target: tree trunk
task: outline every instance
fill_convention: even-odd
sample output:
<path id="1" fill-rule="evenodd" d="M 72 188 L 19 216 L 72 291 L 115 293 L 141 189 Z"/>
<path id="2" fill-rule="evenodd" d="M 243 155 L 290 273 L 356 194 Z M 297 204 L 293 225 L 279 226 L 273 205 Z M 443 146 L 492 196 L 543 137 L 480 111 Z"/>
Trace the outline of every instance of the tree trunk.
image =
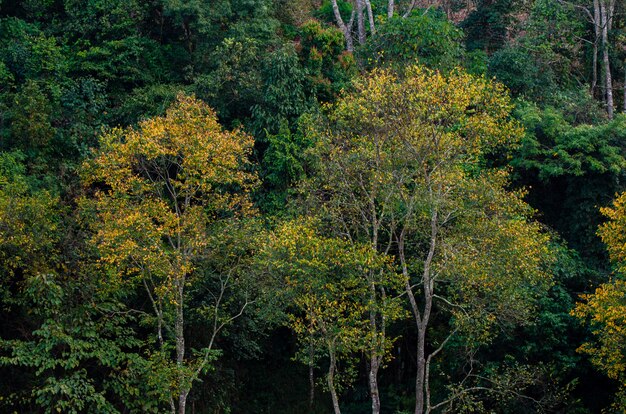
<path id="1" fill-rule="evenodd" d="M 596 92 L 598 81 L 598 45 L 601 41 L 601 20 L 600 13 L 599 0 L 593 0 L 593 16 L 594 34 L 593 55 L 592 62 L 593 60 L 592 77 L 592 96 L 596 97 Z M 604 100 L 604 94 L 603 97 Z"/>
<path id="2" fill-rule="evenodd" d="M 424 414 L 425 389 L 425 385 L 427 381 L 427 377 L 428 373 L 426 369 L 426 333 L 428 326 L 430 313 L 432 308 L 432 304 L 433 298 L 430 287 L 426 289 L 426 286 L 431 284 L 430 278 L 424 281 L 425 291 L 426 292 L 424 297 L 425 303 L 423 315 L 421 323 L 418 327 L 417 352 L 416 353 L 417 366 L 416 387 L 416 397 L 415 414 Z"/>
<path id="3" fill-rule="evenodd" d="M 185 375 L 183 371 L 185 352 L 184 325 L 184 315 L 183 305 L 185 277 L 184 277 L 177 280 L 177 294 L 176 315 L 175 324 L 176 346 L 176 360 L 179 373 L 180 390 L 179 394 L 178 413 L 181 414 L 185 414 L 186 406 L 186 401 L 189 390 L 185 383 Z"/>
<path id="4" fill-rule="evenodd" d="M 388 2 L 388 6 L 387 15 L 390 20 L 393 17 L 394 13 L 394 7 L 395 5 L 394 0 L 389 0 Z"/>
<path id="5" fill-rule="evenodd" d="M 404 255 L 404 241 L 399 242 L 399 253 L 403 270 L 403 274 L 405 274 L 407 295 L 408 295 L 414 315 L 418 332 L 416 355 L 417 370 L 415 392 L 415 414 L 424 414 L 424 391 L 426 379 L 426 335 L 432 306 L 434 291 L 434 281 L 431 269 L 438 240 L 438 235 L 439 225 L 437 208 L 432 211 L 431 224 L 431 231 L 429 251 L 424 261 L 424 267 L 422 275 L 422 279 L 424 306 L 421 318 L 412 290 L 408 277 L 408 272 Z"/>
<path id="6" fill-rule="evenodd" d="M 404 231 L 402 231 L 398 238 L 398 251 L 405 283 L 405 289 L 416 324 L 418 331 L 417 363 L 418 367 L 418 373 L 416 377 L 415 398 L 416 396 L 415 414 L 422 414 L 423 406 L 423 382 L 420 382 L 419 365 L 419 354 L 423 357 L 424 351 L 420 352 L 419 345 L 420 341 L 418 336 L 421 332 L 422 321 L 416 299 L 410 283 L 408 268 L 405 257 L 404 244 Z M 425 337 L 423 341 L 425 343 Z"/>
<path id="7" fill-rule="evenodd" d="M 428 378 L 429 373 L 426 369 L 426 334 L 432 309 L 434 293 L 434 278 L 431 270 L 438 241 L 439 217 L 437 208 L 435 207 L 432 212 L 431 221 L 431 231 L 429 251 L 425 260 L 422 278 L 423 280 L 424 302 L 424 306 L 421 326 L 418 326 L 418 341 L 417 348 L 418 374 L 416 382 L 421 384 L 420 390 L 416 400 L 416 414 L 417 412 L 418 403 L 422 406 L 418 414 L 423 414 L 425 388 Z"/>
<path id="8" fill-rule="evenodd" d="M 379 354 L 379 350 L 384 348 L 385 335 L 386 331 L 385 326 L 385 317 L 381 314 L 381 322 L 380 331 L 377 323 L 378 307 L 378 299 L 376 293 L 375 274 L 374 270 L 370 270 L 367 276 L 370 294 L 370 302 L 369 319 L 371 339 L 370 344 L 370 355 L 368 379 L 370 393 L 372 405 L 372 414 L 380 414 L 380 396 L 377 378 L 382 358 Z M 372 242 L 372 246 L 375 251 L 377 245 L 378 235 L 378 227 L 376 224 L 373 229 Z M 384 301 L 383 297 L 380 301 Z"/>
<path id="9" fill-rule="evenodd" d="M 379 335 L 376 319 L 376 311 L 372 308 L 369 313 L 370 325 L 370 329 L 372 336 L 371 340 L 369 376 L 369 386 L 372 405 L 372 414 L 380 414 L 380 396 L 377 378 L 381 360 L 378 354 L 378 350 L 381 344 L 378 343 Z M 373 274 L 370 274 L 370 299 L 374 305 L 376 302 L 376 292 L 373 278 Z"/>
<path id="10" fill-rule="evenodd" d="M 352 22 L 352 18 L 350 22 L 349 27 L 345 24 L 342 18 L 338 7 L 337 0 L 332 0 L 332 7 L 334 16 L 337 24 L 340 29 L 344 35 L 346 43 L 346 50 L 352 52 L 354 49 L 353 41 L 351 32 Z"/>
<path id="11" fill-rule="evenodd" d="M 411 13 L 415 6 L 417 2 L 417 0 L 412 0 L 408 8 L 402 17 L 405 18 L 407 18 Z"/>
<path id="12" fill-rule="evenodd" d="M 378 371 L 380 367 L 380 360 L 376 352 L 372 351 L 370 355 L 369 385 L 372 403 L 372 414 L 380 414 L 380 396 L 379 392 L 377 379 Z"/>
<path id="13" fill-rule="evenodd" d="M 624 77 L 623 96 L 623 110 L 625 114 L 626 112 L 626 59 L 624 62 Z"/>
<path id="14" fill-rule="evenodd" d="M 417 366 L 416 387 L 415 394 L 416 392 L 415 414 L 424 414 L 424 396 L 425 374 L 426 361 L 425 352 L 425 329 L 420 328 L 418 332 L 417 349 L 416 355 L 417 361 Z"/>
<path id="15" fill-rule="evenodd" d="M 614 104 L 612 86 L 612 77 L 610 67 L 609 53 L 608 32 L 611 16 L 609 16 L 609 10 L 607 10 L 607 6 L 604 1 L 600 1 L 600 11 L 602 26 L 603 61 L 605 80 L 605 87 L 607 111 L 609 119 L 613 119 L 614 111 Z"/>
<path id="16" fill-rule="evenodd" d="M 335 354 L 333 350 L 329 348 L 330 363 L 328 372 L 327 381 L 331 395 L 334 411 L 335 414 L 341 414 L 338 398 L 336 390 L 334 383 L 334 377 L 336 360 L 335 359 Z"/>
<path id="17" fill-rule="evenodd" d="M 364 17 L 364 8 L 365 10 L 364 0 L 356 0 L 357 25 L 358 35 L 358 41 L 360 45 L 364 44 L 366 39 L 366 35 Z"/>

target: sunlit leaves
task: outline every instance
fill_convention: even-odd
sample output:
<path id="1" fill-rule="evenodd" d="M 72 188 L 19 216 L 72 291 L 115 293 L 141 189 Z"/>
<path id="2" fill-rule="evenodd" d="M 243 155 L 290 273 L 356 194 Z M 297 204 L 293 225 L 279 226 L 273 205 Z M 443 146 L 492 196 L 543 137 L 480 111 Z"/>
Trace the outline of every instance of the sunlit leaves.
<path id="1" fill-rule="evenodd" d="M 257 183 L 248 161 L 252 148 L 252 138 L 240 131 L 225 131 L 218 123 L 214 111 L 196 98 L 180 95 L 164 116 L 149 119 L 140 123 L 137 128 L 115 129 L 102 136 L 100 149 L 83 166 L 83 179 L 95 192 L 94 197 L 82 200 L 84 215 L 93 230 L 92 243 L 97 249 L 101 266 L 110 277 L 111 288 L 130 282 L 145 287 L 154 315 L 152 321 L 157 327 L 158 348 L 152 357 L 164 361 L 153 369 L 156 378 L 168 378 L 165 385 L 180 403 L 181 413 L 192 383 L 216 356 L 211 348 L 218 331 L 234 318 L 213 314 L 214 323 L 208 348 L 194 356 L 185 344 L 185 326 L 184 311 L 189 295 L 185 292 L 215 247 L 211 244 L 214 233 L 228 222 L 251 215 L 253 211 L 249 193 Z M 220 312 L 227 299 L 223 296 L 230 287 L 228 272 L 226 279 L 219 278 L 221 289 L 213 305 L 216 312 Z"/>
<path id="2" fill-rule="evenodd" d="M 475 347 L 488 342 L 496 326 L 504 328 L 532 321 L 536 299 L 544 295 L 552 280 L 547 270 L 551 259 L 547 244 L 549 239 L 540 226 L 529 219 L 534 212 L 522 201 L 523 193 L 508 191 L 508 171 L 487 169 L 485 159 L 495 152 L 506 154 L 519 143 L 524 131 L 510 116 L 512 106 L 503 86 L 458 70 L 446 74 L 411 65 L 399 73 L 388 70 L 375 70 L 368 76 L 354 82 L 354 89 L 326 109 L 328 123 L 317 128 L 318 144 L 312 152 L 315 156 L 315 175 L 304 187 L 312 204 L 323 218 L 329 232 L 356 242 L 368 243 L 378 251 L 394 255 L 394 265 L 404 273 L 406 293 L 418 332 L 430 341 L 430 313 L 449 318 L 444 339 L 450 335 L 463 335 L 464 346 Z M 424 368 L 428 345 L 418 344 L 417 362 Z M 418 397 L 423 394 L 418 377 Z M 437 346 L 449 343 L 442 339 Z"/>
<path id="3" fill-rule="evenodd" d="M 615 404 L 623 410 L 626 405 L 626 283 L 622 278 L 626 269 L 626 238 L 625 234 L 626 224 L 626 194 L 622 194 L 614 201 L 613 206 L 601 209 L 602 213 L 610 220 L 600 227 L 598 233 L 607 247 L 611 258 L 619 275 L 617 279 L 601 285 L 591 294 L 582 295 L 583 302 L 577 304 L 572 314 L 585 321 L 589 321 L 594 337 L 593 341 L 587 342 L 580 347 L 579 351 L 590 355 L 592 362 L 610 377 L 619 381 L 620 390 Z"/>
<path id="4" fill-rule="evenodd" d="M 213 111 L 196 99 L 180 96 L 177 103 L 168 110 L 167 115 L 142 122 L 137 129 L 113 130 L 102 137 L 100 150 L 95 158 L 84 166 L 85 183 L 102 183 L 106 189 L 97 193 L 95 208 L 99 217 L 96 238 L 104 263 L 123 264 L 126 272 L 137 274 L 150 273 L 163 276 L 189 273 L 194 268 L 190 260 L 207 248 L 206 228 L 213 222 L 222 218 L 247 214 L 252 210 L 248 195 L 256 181 L 255 176 L 246 170 L 247 160 L 252 144 L 251 138 L 240 132 L 226 132 L 218 125 Z"/>
<path id="5" fill-rule="evenodd" d="M 391 258 L 378 253 L 366 244 L 354 244 L 342 239 L 323 236 L 318 231 L 319 224 L 308 219 L 284 224 L 272 234 L 262 254 L 271 271 L 284 287 L 281 293 L 289 304 L 289 320 L 301 343 L 313 347 L 316 360 L 320 354 L 344 359 L 359 351 L 370 351 L 373 342 L 382 348 L 375 351 L 385 356 L 393 342 L 393 338 L 382 342 L 371 336 L 381 334 L 372 330 L 370 324 L 370 312 L 382 315 L 390 322 L 404 315 L 398 299 L 392 295 L 403 287 L 403 279 L 391 266 Z M 384 299 L 372 297 L 372 289 L 387 291 L 390 297 Z M 309 360 L 308 346 L 301 350 L 301 359 Z"/>

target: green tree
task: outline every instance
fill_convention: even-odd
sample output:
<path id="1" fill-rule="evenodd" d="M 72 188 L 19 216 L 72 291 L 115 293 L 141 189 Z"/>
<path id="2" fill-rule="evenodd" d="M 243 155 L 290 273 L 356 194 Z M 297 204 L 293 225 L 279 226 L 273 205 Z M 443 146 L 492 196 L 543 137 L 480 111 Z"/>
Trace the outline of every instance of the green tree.
<path id="1" fill-rule="evenodd" d="M 468 50 L 481 49 L 490 54 L 502 47 L 513 30 L 514 16 L 514 11 L 520 8 L 520 2 L 516 0 L 481 0 L 476 3 L 476 8 L 470 12 L 466 19 L 462 22 L 461 26 L 466 34 L 466 42 Z"/>
<path id="2" fill-rule="evenodd" d="M 379 254 L 368 245 L 353 243 L 349 240 L 320 236 L 314 222 L 291 222 L 283 225 L 272 235 L 265 250 L 266 261 L 271 272 L 282 278 L 285 287 L 283 292 L 293 309 L 290 315 L 290 323 L 302 345 L 299 358 L 312 365 L 321 353 L 328 357 L 327 384 L 331 394 L 335 414 L 340 414 L 338 391 L 342 385 L 349 384 L 353 369 L 351 359 L 356 352 L 363 351 L 373 356 L 371 362 L 380 367 L 389 356 L 389 352 L 395 339 L 386 335 L 387 325 L 402 315 L 400 304 L 394 293 L 402 289 L 402 277 L 393 271 L 389 257 Z M 375 395 L 372 402 L 374 412 L 380 412 L 380 399 Z M 338 367 L 343 362 L 343 381 L 339 380 Z"/>
<path id="3" fill-rule="evenodd" d="M 302 64 L 306 71 L 307 88 L 319 102 L 330 102 L 334 101 L 342 89 L 347 88 L 351 79 L 356 75 L 357 68 L 354 56 L 344 51 L 342 35 L 340 31 L 333 27 L 325 27 L 319 22 L 315 20 L 309 20 L 299 28 L 300 42 L 301 49 L 299 53 Z"/>
<path id="4" fill-rule="evenodd" d="M 452 69 L 460 64 L 464 55 L 463 32 L 448 21 L 442 12 L 426 10 L 422 12 L 413 14 L 404 18 L 397 16 L 389 19 L 379 26 L 377 34 L 369 39 L 362 52 L 366 62 L 376 67 L 390 65 L 399 67 L 417 62 L 430 68 L 446 71 Z"/>
<path id="5" fill-rule="evenodd" d="M 68 240 L 62 229 L 70 224 L 64 216 L 60 198 L 40 188 L 43 183 L 25 175 L 24 155 L 17 153 L 0 153 L 0 305 L 3 310 L 3 327 L 0 331 L 0 364 L 3 374 L 15 381 L 4 381 L 0 404 L 8 410 L 56 412 L 117 412 L 121 405 L 134 412 L 155 412 L 150 400 L 156 396 L 148 386 L 142 388 L 140 377 L 145 379 L 147 361 L 136 353 L 141 344 L 128 323 L 131 318 L 119 300 L 119 292 L 109 296 L 98 294 L 98 282 L 82 273 L 70 257 L 76 254 L 87 258 L 87 252 L 75 252 L 73 246 L 82 246 L 79 240 Z M 150 396 L 144 400 L 135 398 L 140 392 Z"/>
<path id="6" fill-rule="evenodd" d="M 551 282 L 544 266 L 549 257 L 547 239 L 539 225 L 528 220 L 533 211 L 521 200 L 522 194 L 507 191 L 507 172 L 483 170 L 484 156 L 491 151 L 507 149 L 520 138 L 521 130 L 509 117 L 511 106 L 502 86 L 459 72 L 447 76 L 416 66 L 409 66 L 401 77 L 390 71 L 374 71 L 372 75 L 355 83 L 355 92 L 346 95 L 329 109 L 329 127 L 320 130 L 315 176 L 306 188 L 322 215 L 340 235 L 369 244 L 378 252 L 394 254 L 405 279 L 405 291 L 417 330 L 416 414 L 430 411 L 448 404 L 461 394 L 457 392 L 439 402 L 431 401 L 429 365 L 456 333 L 463 333 L 468 344 L 488 343 L 490 329 L 497 323 L 504 325 L 529 322 L 536 300 Z M 450 331 L 437 344 L 427 343 L 432 311 L 436 307 L 450 316 Z"/>
<path id="7" fill-rule="evenodd" d="M 550 106 L 541 109 L 538 105 L 525 101 L 519 101 L 514 113 L 527 129 L 510 163 L 513 167 L 516 181 L 530 187 L 528 199 L 532 206 L 542 211 L 543 221 L 554 229 L 591 264 L 600 269 L 607 267 L 605 251 L 596 235 L 597 226 L 603 221 L 597 210 L 599 206 L 607 205 L 615 192 L 620 191 L 625 160 L 622 145 L 624 138 L 624 117 L 619 116 L 612 121 L 594 125 L 584 123 L 577 126 L 577 110 L 572 114 Z"/>

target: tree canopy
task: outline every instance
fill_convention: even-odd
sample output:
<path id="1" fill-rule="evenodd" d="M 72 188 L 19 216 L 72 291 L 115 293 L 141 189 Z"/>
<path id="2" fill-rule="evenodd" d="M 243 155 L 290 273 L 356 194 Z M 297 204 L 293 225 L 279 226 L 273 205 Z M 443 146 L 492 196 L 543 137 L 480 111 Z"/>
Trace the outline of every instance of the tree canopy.
<path id="1" fill-rule="evenodd" d="M 101 1 L 0 0 L 0 412 L 340 413 L 573 413 L 622 412 L 626 406 L 624 346 L 624 201 L 626 161 L 626 7 L 616 0 L 420 0 L 191 0 Z"/>

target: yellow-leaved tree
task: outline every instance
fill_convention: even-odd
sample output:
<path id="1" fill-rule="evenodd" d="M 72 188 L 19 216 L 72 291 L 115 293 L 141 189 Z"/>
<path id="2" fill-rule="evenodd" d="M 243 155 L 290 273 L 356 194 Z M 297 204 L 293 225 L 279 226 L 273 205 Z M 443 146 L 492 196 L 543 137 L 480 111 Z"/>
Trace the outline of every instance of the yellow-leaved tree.
<path id="1" fill-rule="evenodd" d="M 136 128 L 114 129 L 103 135 L 94 157 L 85 163 L 83 173 L 85 184 L 95 191 L 93 197 L 83 200 L 83 209 L 93 212 L 93 242 L 97 249 L 102 266 L 109 270 L 112 283 L 135 283 L 144 288 L 154 316 L 159 355 L 167 373 L 158 380 L 167 382 L 166 395 L 172 413 L 185 413 L 186 402 L 193 382 L 210 363 L 217 333 L 242 312 L 249 303 L 247 299 L 237 305 L 238 311 L 232 312 L 233 304 L 229 303 L 230 314 L 224 314 L 227 290 L 234 284 L 233 266 L 218 275 L 217 292 L 210 294 L 215 299 L 207 313 L 210 318 L 206 344 L 202 351 L 191 355 L 185 341 L 185 321 L 186 290 L 199 280 L 202 272 L 201 263 L 214 252 L 227 226 L 253 213 L 249 192 L 257 185 L 256 176 L 250 172 L 249 158 L 253 144 L 252 138 L 241 131 L 226 131 L 218 124 L 214 110 L 195 98 L 180 95 L 165 115 L 142 121 Z"/>
<path id="2" fill-rule="evenodd" d="M 601 209 L 602 213 L 610 220 L 599 227 L 598 233 L 603 241 L 607 246 L 611 260 L 615 264 L 616 275 L 615 279 L 599 286 L 593 294 L 582 295 L 583 302 L 578 303 L 572 313 L 584 321 L 588 321 L 595 339 L 580 346 L 579 351 L 590 355 L 592 363 L 607 374 L 610 378 L 615 379 L 619 382 L 619 391 L 616 397 L 615 406 L 620 412 L 626 409 L 626 281 L 624 277 L 626 273 L 626 193 L 622 193 L 614 202 L 613 206 Z"/>
<path id="3" fill-rule="evenodd" d="M 315 175 L 304 187 L 310 205 L 308 211 L 316 211 L 335 235 L 356 243 L 365 243 L 380 254 L 392 256 L 404 279 L 404 291 L 416 330 L 416 355 L 415 414 L 429 413 L 447 407 L 471 393 L 484 391 L 485 387 L 468 385 L 477 378 L 471 371 L 458 388 L 451 388 L 448 396 L 435 401 L 430 391 L 430 369 L 454 335 L 461 335 L 469 348 L 476 349 L 488 340 L 493 327 L 531 322 L 536 297 L 545 292 L 551 281 L 546 265 L 550 262 L 547 234 L 531 218 L 533 211 L 522 199 L 523 193 L 509 191 L 507 171 L 485 168 L 487 154 L 497 152 L 505 153 L 521 138 L 523 131 L 510 117 L 512 105 L 503 86 L 458 70 L 446 75 L 417 66 L 409 66 L 401 73 L 377 69 L 368 76 L 355 82 L 353 90 L 327 109 L 327 124 L 316 128 L 317 142 L 313 159 Z M 376 378 L 380 364 L 380 347 L 370 346 L 369 382 L 373 414 L 379 413 L 381 406 Z M 450 331 L 436 338 L 432 337 L 431 318 L 435 314 L 449 316 Z M 373 314 L 371 328 L 379 333 L 372 338 L 384 338 L 384 320 Z M 382 295 L 371 295 L 371 301 L 376 303 Z"/>
<path id="4" fill-rule="evenodd" d="M 326 382 L 332 398 L 334 414 L 340 414 L 339 393 L 343 385 L 349 384 L 354 370 L 352 359 L 355 353 L 363 352 L 376 355 L 379 365 L 390 358 L 390 352 L 395 338 L 388 338 L 385 333 L 388 324 L 404 316 L 399 298 L 390 296 L 402 289 L 402 276 L 393 270 L 391 257 L 379 253 L 366 243 L 356 243 L 336 237 L 326 237 L 320 234 L 321 224 L 308 218 L 284 223 L 271 234 L 259 256 L 282 286 L 281 293 L 292 306 L 292 311 L 288 312 L 290 323 L 303 347 L 299 354 L 300 359 L 309 363 L 310 367 L 322 357 L 328 358 Z M 314 376 L 310 370 L 311 381 Z"/>

